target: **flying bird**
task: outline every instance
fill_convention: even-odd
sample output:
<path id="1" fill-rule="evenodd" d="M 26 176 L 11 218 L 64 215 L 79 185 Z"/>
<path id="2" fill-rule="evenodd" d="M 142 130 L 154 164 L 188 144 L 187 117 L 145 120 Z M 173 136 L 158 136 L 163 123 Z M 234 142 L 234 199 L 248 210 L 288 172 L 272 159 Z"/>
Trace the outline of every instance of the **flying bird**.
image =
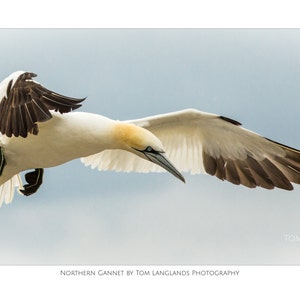
<path id="1" fill-rule="evenodd" d="M 72 111 L 80 107 L 85 98 L 79 99 L 64 96 L 49 90 L 33 79 L 37 75 L 31 72 L 18 71 L 13 73 L 0 83 L 0 205 L 11 202 L 16 188 L 22 194 L 28 196 L 36 192 L 43 182 L 44 168 L 54 167 L 79 157 L 86 166 L 103 170 L 111 170 L 129 172 L 157 172 L 168 171 L 183 182 L 186 181 L 180 172 L 206 173 L 231 182 L 251 188 L 258 186 L 268 189 L 276 187 L 287 190 L 293 190 L 292 182 L 300 184 L 300 151 L 263 137 L 242 127 L 240 123 L 232 119 L 214 114 L 207 113 L 194 109 L 190 109 L 133 120 L 118 121 L 96 114 Z M 27 170 L 25 176 L 26 184 L 23 185 L 20 173 Z"/>

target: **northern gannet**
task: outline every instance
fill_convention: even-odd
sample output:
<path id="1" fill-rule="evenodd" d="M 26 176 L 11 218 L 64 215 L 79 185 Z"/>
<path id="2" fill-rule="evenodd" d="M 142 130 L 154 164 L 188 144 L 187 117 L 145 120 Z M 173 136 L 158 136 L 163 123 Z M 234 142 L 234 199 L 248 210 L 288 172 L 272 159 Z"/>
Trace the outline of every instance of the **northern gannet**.
<path id="1" fill-rule="evenodd" d="M 83 112 L 70 112 L 80 107 L 83 100 L 63 96 L 47 89 L 32 79 L 36 75 L 30 72 L 18 71 L 13 73 L 0 83 L 0 204 L 12 202 L 15 188 L 25 195 L 30 195 L 36 192 L 42 182 L 44 169 L 62 164 L 79 157 L 85 165 L 102 170 L 110 170 L 130 172 L 155 172 L 168 171 L 179 179 L 184 182 L 181 172 L 204 173 L 214 175 L 220 179 L 251 188 L 258 186 L 268 189 L 276 187 L 288 190 L 293 190 L 292 182 L 300 184 L 300 151 L 263 137 L 242 127 L 239 122 L 226 117 L 190 109 L 133 120 L 123 121 L 115 121 L 101 115 Z M 27 183 L 23 186 L 19 172 L 32 170 L 24 175 Z"/>

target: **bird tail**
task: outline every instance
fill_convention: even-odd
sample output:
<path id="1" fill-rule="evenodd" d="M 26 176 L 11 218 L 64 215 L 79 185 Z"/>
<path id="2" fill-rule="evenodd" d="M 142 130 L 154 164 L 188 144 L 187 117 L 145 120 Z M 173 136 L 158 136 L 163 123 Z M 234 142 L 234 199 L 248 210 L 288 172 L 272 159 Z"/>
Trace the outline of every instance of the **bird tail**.
<path id="1" fill-rule="evenodd" d="M 12 202 L 14 195 L 16 186 L 19 189 L 17 190 L 23 189 L 23 186 L 21 178 L 19 174 L 17 174 L 0 186 L 0 207 L 1 207 L 3 203 L 8 204 Z"/>

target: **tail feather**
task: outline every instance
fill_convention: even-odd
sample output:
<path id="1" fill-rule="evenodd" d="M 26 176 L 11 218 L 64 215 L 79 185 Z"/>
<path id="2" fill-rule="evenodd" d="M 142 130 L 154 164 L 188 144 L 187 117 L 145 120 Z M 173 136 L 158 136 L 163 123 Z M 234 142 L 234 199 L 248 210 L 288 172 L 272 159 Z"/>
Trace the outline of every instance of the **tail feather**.
<path id="1" fill-rule="evenodd" d="M 23 189 L 23 186 L 21 178 L 19 174 L 17 174 L 0 186 L 0 207 L 1 207 L 3 203 L 8 204 L 12 202 L 14 195 L 16 186 L 19 189 L 17 190 Z"/>

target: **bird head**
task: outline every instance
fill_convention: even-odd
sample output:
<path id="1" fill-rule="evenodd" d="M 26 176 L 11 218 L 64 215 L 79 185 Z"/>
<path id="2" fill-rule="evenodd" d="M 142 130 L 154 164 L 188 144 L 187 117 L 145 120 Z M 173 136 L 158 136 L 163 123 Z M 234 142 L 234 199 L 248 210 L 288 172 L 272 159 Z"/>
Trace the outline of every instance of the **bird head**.
<path id="1" fill-rule="evenodd" d="M 116 127 L 116 135 L 118 140 L 121 145 L 122 149 L 130 152 L 142 158 L 158 165 L 166 170 L 185 183 L 185 180 L 183 176 L 167 158 L 162 144 L 161 142 L 153 133 L 146 129 L 132 124 L 119 123 Z"/>

